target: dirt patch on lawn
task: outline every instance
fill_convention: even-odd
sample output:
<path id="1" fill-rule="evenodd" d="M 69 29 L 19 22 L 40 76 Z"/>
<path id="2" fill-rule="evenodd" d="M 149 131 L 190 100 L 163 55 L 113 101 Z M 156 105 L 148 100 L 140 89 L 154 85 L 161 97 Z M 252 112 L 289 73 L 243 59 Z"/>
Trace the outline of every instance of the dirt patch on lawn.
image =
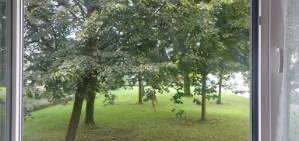
<path id="1" fill-rule="evenodd" d="M 137 137 L 134 134 L 134 129 L 130 129 L 112 128 L 98 128 L 94 129 L 89 129 L 85 131 L 84 131 L 77 137 L 77 141 L 133 141 L 134 140 L 134 136 Z"/>

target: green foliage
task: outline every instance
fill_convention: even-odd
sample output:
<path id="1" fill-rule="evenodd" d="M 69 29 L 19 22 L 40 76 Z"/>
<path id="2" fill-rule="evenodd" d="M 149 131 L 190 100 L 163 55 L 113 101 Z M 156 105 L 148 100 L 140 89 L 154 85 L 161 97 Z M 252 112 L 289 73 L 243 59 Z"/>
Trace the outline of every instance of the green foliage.
<path id="1" fill-rule="evenodd" d="M 47 75 L 49 69 L 57 59 L 57 58 L 71 54 L 70 48 L 74 46 L 76 42 L 72 39 L 67 36 L 71 34 L 73 25 L 72 19 L 68 13 L 64 10 L 58 10 L 59 7 L 50 1 L 42 0 L 43 1 L 30 0 L 25 3 L 26 12 L 25 17 L 25 32 L 26 30 L 25 39 L 25 86 L 32 87 L 41 86 L 45 84 L 44 81 L 45 80 L 44 75 Z"/>
<path id="2" fill-rule="evenodd" d="M 210 100 L 215 100 L 217 97 L 216 93 L 215 95 L 217 87 L 217 83 L 215 81 L 211 80 L 208 79 L 206 88 L 205 89 L 205 90 L 207 94 L 207 99 Z M 197 95 L 202 96 L 202 84 L 200 80 L 202 79 L 198 77 L 194 79 L 196 80 L 194 86 L 195 86 L 194 93 L 195 97 Z"/>
<path id="3" fill-rule="evenodd" d="M 176 80 L 178 81 L 173 81 L 170 86 L 176 90 L 176 92 L 171 99 L 175 104 L 183 104 L 183 102 L 181 98 L 184 96 L 183 88 L 184 89 L 182 81 Z"/>
<path id="4" fill-rule="evenodd" d="M 147 85 L 146 96 L 150 96 L 169 91 L 169 86 L 176 89 L 176 94 L 171 98 L 175 103 L 182 104 L 183 86 L 181 78 L 184 73 L 193 75 L 196 96 L 208 93 L 207 99 L 215 98 L 215 82 L 208 82 L 207 86 L 202 84 L 202 79 L 211 74 L 225 75 L 240 71 L 246 73 L 249 66 L 248 59 L 249 55 L 248 28 L 248 4 L 246 0 L 239 0 L 225 1 L 219 0 L 202 2 L 187 0 L 103 0 L 99 1 L 93 0 L 78 0 L 72 1 L 50 0 L 30 0 L 26 2 L 25 29 L 25 70 L 25 85 L 29 88 L 37 86 L 42 86 L 46 88 L 45 95 L 52 101 L 63 99 L 70 95 L 74 95 L 80 88 L 85 90 L 77 94 L 86 97 L 90 93 L 98 93 L 106 96 L 106 103 L 113 104 L 114 96 L 110 95 L 110 91 L 125 86 L 127 82 L 135 85 L 140 74 Z M 84 88 L 80 87 L 83 83 Z"/>
<path id="5" fill-rule="evenodd" d="M 110 93 L 108 93 L 104 95 L 105 97 L 104 102 L 105 106 L 110 105 L 114 105 L 114 102 L 116 98 L 116 96 Z"/>
<path id="6" fill-rule="evenodd" d="M 224 45 L 226 49 L 219 53 L 221 53 L 222 58 L 218 66 L 220 72 L 224 72 L 226 74 L 232 72 L 245 72 L 249 70 L 249 55 L 250 51 L 249 42 L 249 5 L 247 0 L 236 0 L 229 2 L 217 0 L 212 2 L 213 7 L 212 13 L 217 19 L 216 24 L 219 29 L 221 33 L 220 38 Z"/>

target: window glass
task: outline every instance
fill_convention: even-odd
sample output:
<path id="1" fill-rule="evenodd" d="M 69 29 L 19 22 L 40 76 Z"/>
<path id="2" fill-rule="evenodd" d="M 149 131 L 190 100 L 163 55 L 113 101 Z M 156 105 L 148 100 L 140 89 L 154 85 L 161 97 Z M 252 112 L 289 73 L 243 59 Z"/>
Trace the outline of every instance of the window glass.
<path id="1" fill-rule="evenodd" d="M 25 113 L 24 120 L 24 141 L 153 141 L 244 141 L 249 140 L 250 128 L 250 92 L 249 87 L 250 75 L 249 16 L 249 0 L 244 0 L 25 0 L 25 34 L 24 83 L 25 87 L 24 100 Z"/>
<path id="2" fill-rule="evenodd" d="M 289 141 L 297 141 L 299 137 L 299 82 L 299 46 L 299 14 L 298 16 L 299 10 L 299 2 L 296 0 L 288 0 L 287 26 L 286 31 L 287 32 L 286 37 L 285 60 L 285 70 L 284 77 L 285 77 L 283 90 L 283 94 L 290 97 L 287 98 L 289 104 L 286 108 L 285 110 L 289 109 Z"/>
<path id="3" fill-rule="evenodd" d="M 6 84 L 7 68 L 7 47 L 6 40 L 7 32 L 6 28 L 7 24 L 7 14 L 6 12 L 7 8 L 7 4 L 6 0 L 0 0 L 0 140 L 4 140 L 7 129 L 5 126 L 6 124 L 6 115 L 7 117 L 6 110 L 6 90 L 7 82 Z"/>
<path id="4" fill-rule="evenodd" d="M 273 1 L 272 6 L 272 18 L 271 40 L 272 56 L 271 61 L 273 61 L 271 64 L 272 72 L 271 76 L 273 81 L 271 82 L 271 86 L 272 84 L 270 99 L 271 97 L 271 140 L 276 141 L 297 141 L 299 137 L 299 69 L 299 4 L 298 0 L 288 0 L 286 1 Z"/>

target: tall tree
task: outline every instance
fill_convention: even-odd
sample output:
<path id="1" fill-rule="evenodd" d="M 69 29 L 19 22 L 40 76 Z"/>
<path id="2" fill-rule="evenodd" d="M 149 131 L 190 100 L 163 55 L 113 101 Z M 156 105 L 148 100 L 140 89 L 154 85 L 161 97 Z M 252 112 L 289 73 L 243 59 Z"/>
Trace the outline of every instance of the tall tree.
<path id="1" fill-rule="evenodd" d="M 27 69 L 29 73 L 29 79 L 34 80 L 31 71 L 42 78 L 42 83 L 45 87 L 49 96 L 54 100 L 63 98 L 68 94 L 75 94 L 75 100 L 67 134 L 65 140 L 72 141 L 75 139 L 76 132 L 80 118 L 82 108 L 83 100 L 87 100 L 85 123 L 93 125 L 95 121 L 93 117 L 95 96 L 96 92 L 107 93 L 108 78 L 115 78 L 114 76 L 119 74 L 112 71 L 115 69 L 114 65 L 119 65 L 113 62 L 122 62 L 123 57 L 121 52 L 113 52 L 117 49 L 109 44 L 115 40 L 118 35 L 112 31 L 112 27 L 107 24 L 102 25 L 99 23 L 107 23 L 109 8 L 115 6 L 103 1 L 94 1 L 90 0 L 80 1 L 37 1 L 33 0 L 26 3 L 26 33 L 26 53 Z M 103 18 L 95 20 L 95 14 L 99 14 L 102 9 Z M 97 26 L 98 29 L 102 29 L 96 35 L 91 33 L 95 31 L 92 26 Z M 101 7 L 101 4 L 102 4 L 108 7 Z M 118 61 L 113 60 L 118 58 Z"/>
<path id="2" fill-rule="evenodd" d="M 192 71 L 192 64 L 194 63 L 189 53 L 190 53 L 190 45 L 189 43 L 192 38 L 194 32 L 198 32 L 198 30 L 196 30 L 197 23 L 196 18 L 199 20 L 203 19 L 203 17 L 198 17 L 199 12 L 197 8 L 196 9 L 197 3 L 191 1 L 179 0 L 178 1 L 174 1 L 169 3 L 168 8 L 168 15 L 165 16 L 165 18 L 169 27 L 168 31 L 168 35 L 171 41 L 169 48 L 173 49 L 172 50 L 172 61 L 177 65 L 181 75 L 183 76 L 184 84 L 184 95 L 189 96 L 191 96 L 191 88 L 190 75 Z"/>
<path id="3" fill-rule="evenodd" d="M 135 80 L 137 80 L 139 87 L 138 103 L 142 104 L 142 98 L 144 95 L 144 88 L 143 83 L 145 80 L 145 75 L 153 70 L 150 69 L 154 67 L 155 63 L 159 63 L 167 61 L 168 59 L 165 49 L 163 45 L 165 44 L 165 39 L 161 37 L 161 28 L 163 28 L 163 20 L 161 20 L 162 12 L 165 7 L 166 2 L 162 2 L 157 0 L 130 0 L 120 6 L 123 8 L 114 15 L 118 15 L 112 19 L 116 22 L 112 23 L 116 30 L 122 34 L 122 38 L 120 39 L 119 46 L 124 46 L 123 51 L 128 52 L 131 57 L 133 64 L 131 64 L 134 69 L 131 69 Z"/>
<path id="4" fill-rule="evenodd" d="M 219 104 L 221 104 L 221 92 L 223 80 L 225 77 L 231 73 L 237 72 L 241 72 L 246 73 L 249 69 L 249 55 L 250 51 L 249 44 L 249 5 L 247 0 L 236 0 L 230 1 L 220 0 L 216 0 L 210 3 L 213 5 L 212 13 L 217 19 L 216 25 L 220 32 L 219 36 L 226 49 L 221 52 L 222 60 L 219 62 L 217 74 L 219 78 L 219 94 L 217 102 Z"/>
<path id="5" fill-rule="evenodd" d="M 174 2 L 172 6 L 168 9 L 169 13 L 169 29 L 170 37 L 173 42 L 174 54 L 174 60 L 178 60 L 179 64 L 184 64 L 187 66 L 191 66 L 190 70 L 192 70 L 193 76 L 196 76 L 198 82 L 194 93 L 196 94 L 200 94 L 202 99 L 201 103 L 201 119 L 204 120 L 206 119 L 206 102 L 208 97 L 208 75 L 212 73 L 216 70 L 216 66 L 220 59 L 219 52 L 223 51 L 223 46 L 218 34 L 219 30 L 216 26 L 216 20 L 215 16 L 211 14 L 212 6 L 206 3 L 197 3 L 193 1 L 180 0 Z"/>

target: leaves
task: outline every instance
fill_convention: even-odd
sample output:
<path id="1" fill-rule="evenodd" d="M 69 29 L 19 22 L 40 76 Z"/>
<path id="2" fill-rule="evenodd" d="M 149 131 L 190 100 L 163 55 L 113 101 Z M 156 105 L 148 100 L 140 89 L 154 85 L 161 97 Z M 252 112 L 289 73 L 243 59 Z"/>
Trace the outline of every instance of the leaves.
<path id="1" fill-rule="evenodd" d="M 188 0 L 103 0 L 99 1 L 93 0 L 79 0 L 67 1 L 53 0 L 49 1 L 43 0 L 31 0 L 26 2 L 25 31 L 25 39 L 26 86 L 32 86 L 36 84 L 45 86 L 50 99 L 59 99 L 73 94 L 79 83 L 86 83 L 86 87 L 91 87 L 88 79 L 96 79 L 96 89 L 91 89 L 105 95 L 111 90 L 124 86 L 128 83 L 134 84 L 137 79 L 137 75 L 141 74 L 149 88 L 148 92 L 162 93 L 168 91 L 168 87 L 176 88 L 176 95 L 172 98 L 177 103 L 181 103 L 182 87 L 181 80 L 176 80 L 185 72 L 191 73 L 196 81 L 195 86 L 201 87 L 199 79 L 204 75 L 222 72 L 228 73 L 238 71 L 245 71 L 248 66 L 247 60 L 249 51 L 248 42 L 248 13 L 246 0 L 236 0 L 229 2 L 217 0 L 206 3 L 201 3 Z M 213 93 L 214 86 L 211 82 L 207 89 L 207 93 Z M 197 89 L 198 95 L 201 90 Z"/>

